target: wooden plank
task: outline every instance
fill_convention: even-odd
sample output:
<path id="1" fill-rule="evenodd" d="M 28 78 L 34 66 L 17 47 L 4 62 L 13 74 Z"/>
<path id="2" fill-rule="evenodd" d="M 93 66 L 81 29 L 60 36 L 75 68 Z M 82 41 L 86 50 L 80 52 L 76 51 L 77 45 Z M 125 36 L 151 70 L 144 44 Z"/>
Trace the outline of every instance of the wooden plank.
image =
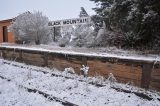
<path id="1" fill-rule="evenodd" d="M 38 61 L 38 62 L 27 60 L 23 60 L 24 63 L 32 65 L 40 66 L 44 66 L 44 62 L 42 61 Z"/>
<path id="2" fill-rule="evenodd" d="M 62 71 L 66 68 L 71 67 L 72 67 L 78 75 L 80 72 L 80 70 L 81 64 L 77 64 L 77 62 L 72 62 L 64 59 L 58 58 L 54 58 L 54 60 L 52 60 L 48 59 L 48 66 L 51 68 L 55 67 L 56 68 Z M 79 61 L 78 63 L 80 63 Z"/>
<path id="3" fill-rule="evenodd" d="M 151 80 L 152 81 L 159 82 L 160 84 L 160 76 L 155 76 L 153 77 L 152 75 Z"/>
<path id="4" fill-rule="evenodd" d="M 101 68 L 101 67 L 110 69 L 110 70 L 114 69 L 115 71 L 126 72 L 126 70 L 129 72 L 137 74 L 141 74 L 142 73 L 141 68 L 140 66 L 134 66 L 134 64 L 126 65 L 127 64 L 117 63 L 111 63 L 107 62 L 103 63 L 101 61 L 95 60 L 93 61 L 87 61 L 87 64 L 91 66 L 96 66 L 97 68 Z"/>
<path id="5" fill-rule="evenodd" d="M 42 58 L 35 58 L 23 57 L 22 55 L 23 60 L 33 61 L 37 62 L 42 61 L 44 62 L 44 59 Z"/>
<path id="6" fill-rule="evenodd" d="M 19 58 L 19 53 L 14 51 L 6 51 L 8 50 L 4 51 L 3 51 L 2 55 L 3 53 L 3 57 L 4 59 L 13 60 L 18 60 Z"/>
<path id="7" fill-rule="evenodd" d="M 121 77 L 115 76 L 118 82 L 121 83 L 126 83 L 124 84 L 129 83 L 130 83 L 130 85 L 136 86 L 140 87 L 141 83 L 141 80 L 136 80 L 128 78 Z"/>
<path id="8" fill-rule="evenodd" d="M 43 55 L 42 54 L 38 54 L 26 53 L 23 52 L 22 55 L 24 58 L 43 58 Z"/>
<path id="9" fill-rule="evenodd" d="M 159 76 L 160 78 L 160 68 L 156 68 L 158 69 L 153 69 L 151 76 L 154 77 L 155 76 Z"/>
<path id="10" fill-rule="evenodd" d="M 87 63 L 90 68 L 89 71 L 89 75 L 93 75 L 92 76 L 96 74 L 104 76 L 108 76 L 109 73 L 112 73 L 117 76 L 129 78 L 134 79 L 140 80 L 141 78 L 141 68 L 139 67 L 135 67 L 131 65 L 132 66 L 128 66 L 127 64 L 127 66 L 123 64 L 113 64 L 106 62 L 107 63 L 103 63 L 99 61 L 88 61 Z"/>
<path id="11" fill-rule="evenodd" d="M 152 81 L 150 83 L 150 87 L 149 88 L 151 89 L 160 91 L 160 82 L 156 82 Z"/>
<path id="12" fill-rule="evenodd" d="M 22 59 L 24 63 L 25 61 L 25 63 L 39 66 L 44 66 L 45 62 L 44 60 L 44 56 L 42 54 L 38 54 L 26 53 L 22 52 Z"/>

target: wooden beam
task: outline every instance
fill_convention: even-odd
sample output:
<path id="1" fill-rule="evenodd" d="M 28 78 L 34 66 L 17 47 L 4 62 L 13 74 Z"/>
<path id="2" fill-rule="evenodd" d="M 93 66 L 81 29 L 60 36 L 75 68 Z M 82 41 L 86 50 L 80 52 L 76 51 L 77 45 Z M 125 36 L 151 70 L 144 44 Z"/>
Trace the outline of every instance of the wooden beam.
<path id="1" fill-rule="evenodd" d="M 44 66 L 48 66 L 48 53 L 44 53 Z"/>
<path id="2" fill-rule="evenodd" d="M 151 64 L 143 64 L 142 69 L 142 74 L 141 83 L 141 87 L 144 88 L 148 89 L 150 84 L 151 76 L 152 69 L 153 65 Z"/>
<path id="3" fill-rule="evenodd" d="M 82 57 L 82 65 L 88 66 L 87 65 L 87 57 Z"/>

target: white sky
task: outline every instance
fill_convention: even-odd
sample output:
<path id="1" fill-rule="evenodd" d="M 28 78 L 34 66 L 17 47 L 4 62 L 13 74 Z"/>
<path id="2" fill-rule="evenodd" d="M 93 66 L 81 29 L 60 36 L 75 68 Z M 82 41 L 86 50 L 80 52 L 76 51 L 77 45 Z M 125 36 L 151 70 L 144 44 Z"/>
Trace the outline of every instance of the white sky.
<path id="1" fill-rule="evenodd" d="M 91 9 L 95 7 L 95 4 L 92 2 L 88 0 L 1 0 L 0 13 L 1 13 L 0 17 L 0 21 L 1 20 L 12 18 L 16 16 L 21 13 L 25 12 L 26 11 L 39 11 L 43 12 L 43 14 L 47 16 L 51 20 L 67 19 L 70 18 L 77 18 L 79 14 L 80 10 L 80 7 L 84 7 L 88 14 L 91 15 L 95 14 L 95 12 Z"/>

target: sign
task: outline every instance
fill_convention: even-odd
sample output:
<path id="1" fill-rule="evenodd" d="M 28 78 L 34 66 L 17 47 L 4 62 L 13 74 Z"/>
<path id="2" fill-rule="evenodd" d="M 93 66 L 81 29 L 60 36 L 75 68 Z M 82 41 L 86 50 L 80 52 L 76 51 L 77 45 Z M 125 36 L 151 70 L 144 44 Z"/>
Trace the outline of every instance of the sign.
<path id="1" fill-rule="evenodd" d="M 47 24 L 51 27 L 55 27 L 69 25 L 74 25 L 85 24 L 90 22 L 90 17 L 85 17 L 81 18 L 77 18 L 71 19 L 61 20 L 55 21 L 51 21 Z"/>

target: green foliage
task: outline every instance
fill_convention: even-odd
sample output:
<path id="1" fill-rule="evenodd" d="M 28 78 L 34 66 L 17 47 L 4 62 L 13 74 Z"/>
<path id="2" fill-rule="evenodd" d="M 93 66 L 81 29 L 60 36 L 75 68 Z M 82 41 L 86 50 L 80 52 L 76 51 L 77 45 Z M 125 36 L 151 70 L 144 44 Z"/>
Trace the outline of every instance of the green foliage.
<path id="1" fill-rule="evenodd" d="M 91 0 L 89 1 L 94 1 L 97 5 L 97 7 L 93 9 L 96 11 L 97 15 L 92 18 L 99 18 L 98 23 L 105 21 L 106 25 L 109 30 L 116 31 L 118 30 L 122 32 L 123 33 L 123 37 L 121 37 L 124 42 L 124 44 L 120 46 L 125 47 L 133 47 L 137 48 L 138 47 L 142 47 L 140 48 L 146 47 L 154 49 L 160 49 L 160 0 Z M 113 39 L 114 42 L 113 43 L 117 41 Z M 115 36 L 119 36 L 118 34 Z"/>

